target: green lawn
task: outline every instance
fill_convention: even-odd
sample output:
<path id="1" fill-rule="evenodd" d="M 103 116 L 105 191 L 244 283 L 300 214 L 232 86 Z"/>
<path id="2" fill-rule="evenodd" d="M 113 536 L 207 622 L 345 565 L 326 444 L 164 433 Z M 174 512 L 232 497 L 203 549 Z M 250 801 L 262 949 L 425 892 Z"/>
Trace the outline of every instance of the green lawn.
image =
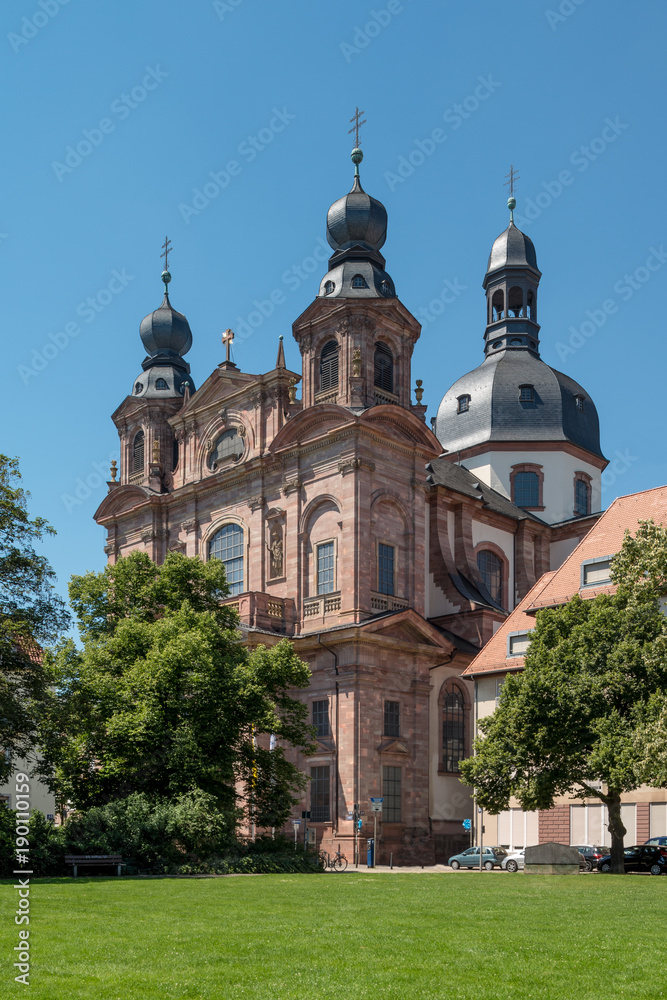
<path id="1" fill-rule="evenodd" d="M 30 937 L 32 957 L 29 996 L 35 1000 L 129 1000 L 185 998 L 253 998 L 257 1000 L 315 1000 L 445 998 L 449 1000 L 607 1000 L 621 998 L 667 998 L 666 958 L 667 878 L 628 876 L 545 876 L 498 874 L 369 875 L 360 873 L 310 875 L 275 875 L 192 880 L 91 878 L 38 880 L 32 883 Z M 13 920 L 16 894 L 8 883 L 1 883 L 0 998 L 19 996 L 25 987 L 13 982 L 12 949 L 17 942 Z"/>

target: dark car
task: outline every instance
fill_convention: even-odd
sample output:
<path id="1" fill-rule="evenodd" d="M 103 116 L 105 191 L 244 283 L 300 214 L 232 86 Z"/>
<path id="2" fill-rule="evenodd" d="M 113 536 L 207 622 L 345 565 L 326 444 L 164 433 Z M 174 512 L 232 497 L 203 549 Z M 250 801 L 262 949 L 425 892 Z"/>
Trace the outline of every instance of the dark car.
<path id="1" fill-rule="evenodd" d="M 599 861 L 610 853 L 609 847 L 594 845 L 575 845 L 577 850 L 582 854 L 585 860 L 585 870 L 590 872 L 594 869 Z"/>
<path id="2" fill-rule="evenodd" d="M 644 845 L 636 845 L 624 850 L 624 863 L 626 872 L 649 872 L 653 875 L 659 875 L 667 872 L 667 847 Z M 608 872 L 612 871 L 611 860 L 611 855 L 607 855 L 598 861 L 597 866 L 600 872 Z"/>
<path id="3" fill-rule="evenodd" d="M 479 847 L 473 847 L 457 855 L 451 857 L 448 862 L 452 869 L 456 870 L 460 868 L 480 868 L 480 851 Z M 496 867 L 500 867 L 503 860 L 507 853 L 507 851 L 498 847 L 491 847 L 483 846 L 482 863 L 486 870 L 490 870 Z"/>

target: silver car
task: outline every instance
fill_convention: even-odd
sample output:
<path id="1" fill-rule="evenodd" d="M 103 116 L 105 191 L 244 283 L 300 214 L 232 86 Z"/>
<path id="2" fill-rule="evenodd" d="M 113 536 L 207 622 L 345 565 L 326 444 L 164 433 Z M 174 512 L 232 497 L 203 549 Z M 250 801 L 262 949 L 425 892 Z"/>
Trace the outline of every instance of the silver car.
<path id="1" fill-rule="evenodd" d="M 525 859 L 525 849 L 508 853 L 501 863 L 501 868 L 511 872 L 515 872 L 520 869 L 524 869 Z"/>

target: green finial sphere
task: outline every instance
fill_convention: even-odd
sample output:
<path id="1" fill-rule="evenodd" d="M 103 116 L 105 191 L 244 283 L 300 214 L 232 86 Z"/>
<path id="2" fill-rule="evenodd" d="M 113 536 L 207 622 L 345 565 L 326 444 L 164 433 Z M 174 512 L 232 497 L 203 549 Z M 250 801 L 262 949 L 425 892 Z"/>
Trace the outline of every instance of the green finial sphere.
<path id="1" fill-rule="evenodd" d="M 171 274 L 166 270 L 164 271 L 163 271 L 161 275 L 161 279 L 166 286 L 171 280 Z"/>
<path id="2" fill-rule="evenodd" d="M 515 209 L 516 205 L 516 200 L 514 197 L 510 197 L 507 202 L 508 210 L 512 211 Z"/>
<path id="3" fill-rule="evenodd" d="M 352 162 L 356 165 L 362 162 L 363 158 L 363 153 L 360 148 L 356 147 L 356 148 L 352 150 L 351 155 Z"/>

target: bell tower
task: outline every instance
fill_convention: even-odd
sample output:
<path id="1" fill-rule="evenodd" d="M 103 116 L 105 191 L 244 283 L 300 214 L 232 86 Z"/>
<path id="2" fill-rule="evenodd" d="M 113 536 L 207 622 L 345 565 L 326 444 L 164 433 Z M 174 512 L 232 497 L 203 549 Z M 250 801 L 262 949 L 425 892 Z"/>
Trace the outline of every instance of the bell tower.
<path id="1" fill-rule="evenodd" d="M 316 299 L 293 325 L 293 333 L 303 356 L 302 402 L 304 407 L 325 403 L 334 403 L 359 412 L 377 404 L 394 404 L 410 409 L 411 356 L 422 327 L 400 301 L 380 250 L 386 240 L 387 212 L 383 205 L 365 192 L 361 184 L 359 166 L 364 158 L 358 142 L 350 155 L 355 168 L 352 190 L 330 207 L 327 217 L 327 240 L 333 251 L 327 274 L 323 277 Z"/>

